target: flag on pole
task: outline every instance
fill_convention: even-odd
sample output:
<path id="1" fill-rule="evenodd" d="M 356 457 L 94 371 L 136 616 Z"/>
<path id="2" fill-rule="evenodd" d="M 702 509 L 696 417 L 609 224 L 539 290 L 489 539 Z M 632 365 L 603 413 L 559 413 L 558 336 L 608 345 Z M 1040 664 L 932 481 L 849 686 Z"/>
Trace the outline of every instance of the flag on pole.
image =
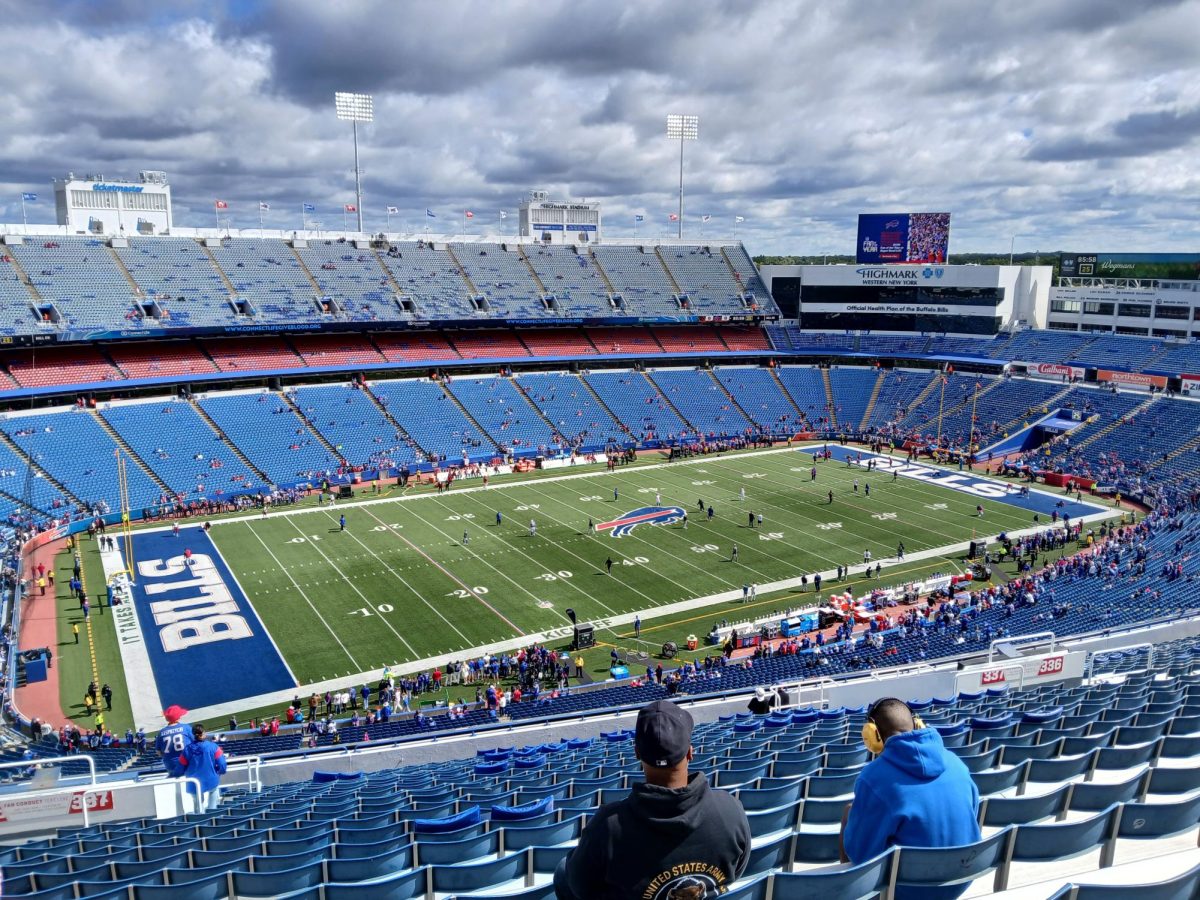
<path id="1" fill-rule="evenodd" d="M 704 215 L 700 218 L 702 218 L 702 222 L 709 222 L 713 216 L 709 215 Z"/>
<path id="2" fill-rule="evenodd" d="M 501 210 L 499 213 L 499 218 L 503 220 L 507 218 L 507 214 L 505 211 Z"/>
<path id="3" fill-rule="evenodd" d="M 27 192 L 22 192 L 22 202 L 36 202 L 39 196 L 35 193 Z"/>
<path id="4" fill-rule="evenodd" d="M 348 213 L 357 212 L 357 208 L 355 204 L 344 204 L 344 211 Z"/>
<path id="5" fill-rule="evenodd" d="M 427 208 L 426 212 L 426 216 L 429 218 L 434 218 L 436 217 L 435 213 L 431 210 Z"/>
<path id="6" fill-rule="evenodd" d="M 258 205 L 260 211 L 269 211 L 270 207 L 269 203 L 260 201 Z"/>
<path id="7" fill-rule="evenodd" d="M 227 209 L 229 204 L 225 201 L 217 199 L 215 202 L 215 209 Z"/>
<path id="8" fill-rule="evenodd" d="M 464 213 L 465 218 L 469 219 L 474 217 L 474 213 L 472 211 L 468 210 Z"/>
<path id="9" fill-rule="evenodd" d="M 674 213 L 673 213 L 669 215 L 669 221 L 673 222 L 678 221 L 678 215 Z"/>
<path id="10" fill-rule="evenodd" d="M 635 214 L 634 219 L 635 222 L 643 222 L 645 217 L 640 214 Z"/>
<path id="11" fill-rule="evenodd" d="M 309 203 L 303 203 L 303 212 L 316 212 L 316 205 Z"/>
<path id="12" fill-rule="evenodd" d="M 386 206 L 386 213 L 390 215 L 391 214 L 396 214 L 399 212 L 398 207 L 392 206 Z"/>
<path id="13" fill-rule="evenodd" d="M 735 223 L 741 223 L 745 221 L 745 217 L 743 216 L 735 216 Z"/>

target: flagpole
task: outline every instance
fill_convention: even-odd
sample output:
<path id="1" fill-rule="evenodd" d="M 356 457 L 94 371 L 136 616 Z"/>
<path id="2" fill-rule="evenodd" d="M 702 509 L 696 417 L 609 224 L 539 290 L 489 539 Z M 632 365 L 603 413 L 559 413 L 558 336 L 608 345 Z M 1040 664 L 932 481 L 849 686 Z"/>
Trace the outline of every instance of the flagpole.
<path id="1" fill-rule="evenodd" d="M 216 227 L 219 232 L 220 227 L 219 214 L 219 208 L 216 201 L 214 199 L 214 215 Z"/>
<path id="2" fill-rule="evenodd" d="M 344 224 L 343 229 L 344 232 L 348 232 L 348 224 L 346 206 L 347 205 L 343 204 L 343 220 Z"/>
<path id="3" fill-rule="evenodd" d="M 22 217 L 23 223 L 23 227 L 27 227 L 27 222 L 25 201 L 24 194 L 22 191 L 21 199 Z"/>
<path id="4" fill-rule="evenodd" d="M 385 208 L 386 216 L 386 228 L 389 234 L 391 230 L 390 225 L 390 217 L 391 215 L 390 208 Z"/>
<path id="5" fill-rule="evenodd" d="M 260 201 L 259 204 L 258 216 L 260 229 L 260 233 L 263 229 L 263 212 L 262 201 Z"/>
<path id="6" fill-rule="evenodd" d="M 943 372 L 941 376 L 942 380 L 939 404 L 937 438 L 935 444 L 935 454 L 940 448 L 940 440 L 942 429 L 942 421 L 945 389 L 946 383 L 946 376 Z"/>
<path id="7" fill-rule="evenodd" d="M 969 442 L 968 443 L 968 453 L 973 454 L 974 450 L 974 446 L 976 422 L 976 411 L 979 392 L 979 383 L 977 379 L 975 386 L 973 396 Z"/>

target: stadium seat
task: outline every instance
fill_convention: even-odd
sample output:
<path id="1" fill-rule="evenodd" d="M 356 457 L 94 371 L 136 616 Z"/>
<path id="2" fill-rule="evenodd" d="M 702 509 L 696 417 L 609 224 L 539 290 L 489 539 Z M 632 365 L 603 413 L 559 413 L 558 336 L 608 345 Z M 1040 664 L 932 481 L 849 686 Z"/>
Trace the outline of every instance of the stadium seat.
<path id="1" fill-rule="evenodd" d="M 972 881 L 990 871 L 998 870 L 1008 856 L 1015 829 L 1008 827 L 973 844 L 946 848 L 900 848 L 892 877 L 893 885 L 899 884 L 909 888 L 957 885 Z"/>

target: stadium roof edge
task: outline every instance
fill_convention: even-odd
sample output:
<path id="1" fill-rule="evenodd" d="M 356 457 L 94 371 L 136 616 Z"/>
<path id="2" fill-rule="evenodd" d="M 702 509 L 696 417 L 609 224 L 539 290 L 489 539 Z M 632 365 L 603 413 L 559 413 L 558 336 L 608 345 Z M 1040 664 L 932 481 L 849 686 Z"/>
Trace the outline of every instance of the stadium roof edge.
<path id="1" fill-rule="evenodd" d="M 437 243 L 498 243 L 540 246 L 545 243 L 538 237 L 494 234 L 434 233 L 429 231 L 409 232 L 351 232 L 340 230 L 261 229 L 256 228 L 236 229 L 175 227 L 169 234 L 147 235 L 134 232 L 121 234 L 94 234 L 73 230 L 66 226 L 47 224 L 0 224 L 0 238 L 9 236 L 31 238 L 88 238 L 104 241 L 114 238 L 137 238 L 142 239 L 167 238 L 218 239 L 223 238 L 328 241 L 326 240 L 366 241 L 377 239 L 381 233 L 391 242 L 422 240 Z M 680 239 L 666 236 L 648 234 L 643 236 L 607 237 L 585 243 L 567 243 L 554 246 L 572 246 L 585 249 L 597 245 L 636 246 L 728 246 L 745 245 L 737 236 L 710 236 Z"/>

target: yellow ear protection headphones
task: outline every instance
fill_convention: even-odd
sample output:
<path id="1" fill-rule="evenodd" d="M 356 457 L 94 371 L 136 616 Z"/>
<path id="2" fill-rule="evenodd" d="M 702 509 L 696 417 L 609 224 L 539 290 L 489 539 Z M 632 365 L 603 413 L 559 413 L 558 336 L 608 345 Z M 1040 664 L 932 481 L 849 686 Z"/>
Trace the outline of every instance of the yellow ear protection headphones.
<path id="1" fill-rule="evenodd" d="M 879 704 L 887 701 L 904 702 L 891 698 L 882 698 L 871 705 L 861 731 L 861 736 L 864 744 L 870 753 L 877 756 L 882 753 L 885 743 L 876 724 L 873 720 L 874 713 Z M 910 709 L 915 729 L 922 729 L 926 727 L 920 716 L 912 713 Z"/>

